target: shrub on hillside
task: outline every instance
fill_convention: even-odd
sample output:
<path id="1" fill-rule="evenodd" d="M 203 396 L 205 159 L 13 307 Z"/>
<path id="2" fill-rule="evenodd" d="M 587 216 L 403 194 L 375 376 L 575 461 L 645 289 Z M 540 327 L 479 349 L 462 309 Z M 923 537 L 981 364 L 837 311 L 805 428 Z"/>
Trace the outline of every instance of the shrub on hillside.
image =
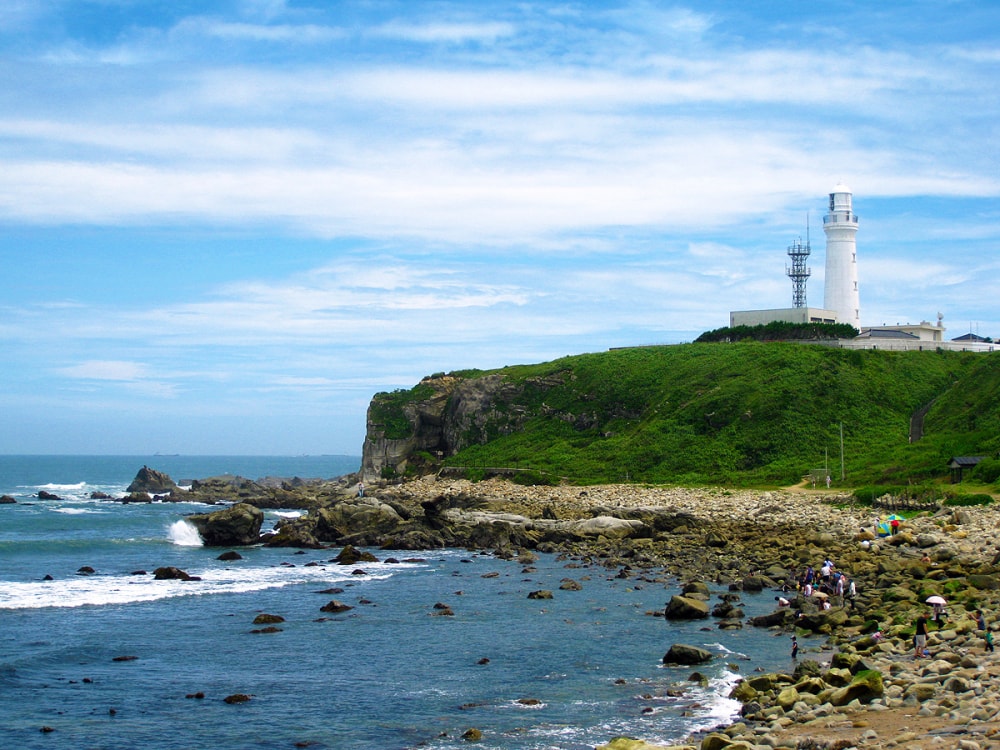
<path id="1" fill-rule="evenodd" d="M 950 507 L 964 507 L 990 505 L 993 501 L 992 495 L 981 493 L 975 493 L 973 494 L 958 494 L 948 497 L 944 501 L 944 505 Z"/>
<path id="2" fill-rule="evenodd" d="M 996 483 L 1000 478 L 1000 459 L 994 458 L 984 458 L 975 466 L 971 474 L 973 478 L 987 484 Z"/>

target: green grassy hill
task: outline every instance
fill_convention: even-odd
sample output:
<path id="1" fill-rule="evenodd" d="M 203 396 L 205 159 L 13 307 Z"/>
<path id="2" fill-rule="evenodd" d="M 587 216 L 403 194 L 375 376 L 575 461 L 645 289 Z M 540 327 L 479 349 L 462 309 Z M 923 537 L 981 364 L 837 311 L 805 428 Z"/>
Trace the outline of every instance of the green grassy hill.
<path id="1" fill-rule="evenodd" d="M 687 484 L 759 485 L 796 483 L 811 470 L 829 465 L 832 477 L 840 479 L 842 433 L 845 480 L 850 485 L 919 482 L 947 477 L 946 461 L 953 455 L 995 455 L 1000 449 L 1000 356 L 941 352 L 849 351 L 831 347 L 776 343 L 740 342 L 623 349 L 568 357 L 542 364 L 515 366 L 494 371 L 451 373 L 448 381 L 490 383 L 490 395 L 474 419 L 452 423 L 450 441 L 441 446 L 446 466 L 530 468 L 581 483 L 628 481 Z M 414 421 L 407 405 L 427 397 L 435 381 L 430 377 L 412 390 L 376 395 L 370 414 L 378 413 L 383 423 L 402 427 Z M 911 415 L 930 404 L 920 441 L 909 443 Z"/>

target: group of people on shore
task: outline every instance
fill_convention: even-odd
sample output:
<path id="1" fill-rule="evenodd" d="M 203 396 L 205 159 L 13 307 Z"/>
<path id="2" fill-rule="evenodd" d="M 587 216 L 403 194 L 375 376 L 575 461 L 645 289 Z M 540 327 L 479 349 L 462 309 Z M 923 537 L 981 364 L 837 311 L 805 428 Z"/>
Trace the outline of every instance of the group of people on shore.
<path id="1" fill-rule="evenodd" d="M 792 574 L 782 587 L 783 594 L 791 592 L 793 584 L 796 592 L 801 594 L 806 600 L 820 599 L 818 606 L 821 610 L 830 609 L 832 605 L 831 598 L 840 606 L 844 606 L 849 602 L 852 610 L 857 596 L 857 589 L 854 580 L 849 578 L 844 572 L 837 570 L 831 559 L 825 559 L 818 572 L 812 565 L 808 565 L 797 575 Z M 780 606 L 790 606 L 791 602 L 786 597 L 776 597 Z"/>

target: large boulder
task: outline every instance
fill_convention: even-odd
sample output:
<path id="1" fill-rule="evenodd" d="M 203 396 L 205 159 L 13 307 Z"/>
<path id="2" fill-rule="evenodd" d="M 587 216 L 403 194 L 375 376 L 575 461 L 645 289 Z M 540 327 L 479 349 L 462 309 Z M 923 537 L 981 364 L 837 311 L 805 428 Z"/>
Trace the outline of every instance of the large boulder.
<path id="1" fill-rule="evenodd" d="M 131 483 L 127 488 L 127 493 L 148 493 L 152 494 L 163 493 L 168 493 L 179 488 L 168 474 L 152 469 L 147 466 L 143 466 L 139 471 Z"/>
<path id="2" fill-rule="evenodd" d="M 641 521 L 618 518 L 611 516 L 604 515 L 575 522 L 571 526 L 571 530 L 578 535 L 586 537 L 601 536 L 611 539 L 619 539 L 632 536 L 643 530 L 644 525 Z"/>
<path id="3" fill-rule="evenodd" d="M 677 595 L 673 595 L 666 607 L 664 615 L 667 619 L 698 619 L 707 618 L 710 612 L 708 603 L 698 599 Z"/>
<path id="4" fill-rule="evenodd" d="M 663 659 L 663 664 L 673 664 L 692 665 L 704 663 L 714 658 L 712 653 L 704 649 L 698 647 L 682 644 L 673 644 Z"/>
<path id="5" fill-rule="evenodd" d="M 881 673 L 875 670 L 864 670 L 856 674 L 850 684 L 834 691 L 830 698 L 830 702 L 835 706 L 844 706 L 856 699 L 863 703 L 868 703 L 883 695 L 883 683 Z"/>
<path id="6" fill-rule="evenodd" d="M 276 529 L 275 533 L 267 535 L 263 538 L 264 545 L 268 547 L 277 547 L 311 549 L 319 549 L 325 546 L 315 538 L 308 528 L 293 524 L 286 524 Z"/>
<path id="7" fill-rule="evenodd" d="M 206 546 L 244 546 L 258 543 L 264 514 L 258 507 L 245 503 L 238 503 L 228 508 L 206 514 L 197 514 L 189 516 L 185 519 L 194 525 Z"/>
<path id="8" fill-rule="evenodd" d="M 336 542 L 344 538 L 359 534 L 382 535 L 395 531 L 404 521 L 396 509 L 373 498 L 360 498 L 355 500 L 340 502 L 330 507 L 323 508 L 316 512 L 315 533 L 317 539 L 329 542 Z"/>

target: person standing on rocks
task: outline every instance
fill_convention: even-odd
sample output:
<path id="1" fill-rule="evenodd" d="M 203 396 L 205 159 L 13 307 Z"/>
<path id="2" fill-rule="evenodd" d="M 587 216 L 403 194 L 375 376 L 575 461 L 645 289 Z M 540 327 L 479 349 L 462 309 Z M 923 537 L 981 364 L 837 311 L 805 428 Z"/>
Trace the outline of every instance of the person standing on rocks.
<path id="1" fill-rule="evenodd" d="M 994 647 L 992 639 L 992 635 L 988 627 L 982 610 L 975 610 L 975 617 L 977 626 L 977 630 L 981 631 L 983 635 L 986 650 L 989 652 L 994 652 Z"/>
<path id="2" fill-rule="evenodd" d="M 915 653 L 914 658 L 918 659 L 925 655 L 927 642 L 927 619 L 925 615 L 921 613 L 916 620 L 916 628 L 914 638 Z"/>

